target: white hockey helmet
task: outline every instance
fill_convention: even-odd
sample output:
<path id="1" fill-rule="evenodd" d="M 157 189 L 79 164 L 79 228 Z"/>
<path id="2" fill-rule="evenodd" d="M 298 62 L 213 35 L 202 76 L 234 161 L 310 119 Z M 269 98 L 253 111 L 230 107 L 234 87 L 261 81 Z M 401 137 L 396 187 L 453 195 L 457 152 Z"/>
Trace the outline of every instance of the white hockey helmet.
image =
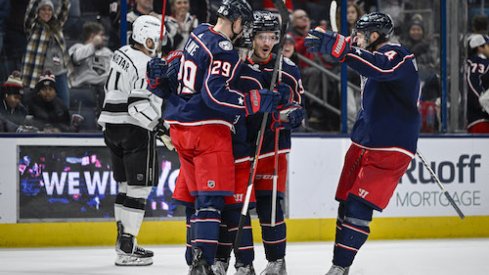
<path id="1" fill-rule="evenodd" d="M 141 15 L 133 22 L 132 38 L 134 41 L 144 46 L 148 50 L 150 51 L 152 56 L 154 56 L 157 48 L 160 34 L 161 26 L 161 20 L 153 16 L 147 15 Z M 147 39 L 151 39 L 155 46 L 151 49 L 147 47 L 146 43 Z"/>

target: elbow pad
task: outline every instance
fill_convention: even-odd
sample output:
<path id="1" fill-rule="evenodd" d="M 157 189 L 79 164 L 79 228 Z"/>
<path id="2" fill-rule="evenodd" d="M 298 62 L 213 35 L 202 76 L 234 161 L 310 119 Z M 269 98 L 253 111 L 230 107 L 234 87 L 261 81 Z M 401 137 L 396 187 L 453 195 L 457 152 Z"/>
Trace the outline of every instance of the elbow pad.
<path id="1" fill-rule="evenodd" d="M 162 99 L 158 97 L 146 90 L 133 90 L 128 98 L 128 112 L 131 117 L 138 121 L 139 125 L 151 131 L 154 129 L 162 115 L 161 109 L 162 103 Z"/>

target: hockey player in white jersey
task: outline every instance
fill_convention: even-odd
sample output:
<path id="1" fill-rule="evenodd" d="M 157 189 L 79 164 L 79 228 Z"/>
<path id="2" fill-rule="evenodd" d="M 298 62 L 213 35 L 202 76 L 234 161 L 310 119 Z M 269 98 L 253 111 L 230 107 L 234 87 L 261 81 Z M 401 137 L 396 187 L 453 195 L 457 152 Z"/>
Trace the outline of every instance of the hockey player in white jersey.
<path id="1" fill-rule="evenodd" d="M 114 264 L 123 266 L 134 265 L 152 265 L 153 252 L 142 248 L 137 245 L 136 239 L 144 217 L 146 201 L 153 185 L 157 183 L 157 172 L 155 142 L 156 134 L 162 126 L 161 119 L 161 111 L 162 99 L 146 90 L 146 69 L 147 63 L 155 54 L 160 33 L 161 21 L 153 16 L 139 16 L 134 23 L 130 45 L 124 46 L 114 52 L 111 62 L 109 76 L 105 85 L 106 94 L 103 108 L 98 123 L 104 128 L 104 140 L 111 153 L 113 176 L 118 183 L 118 193 L 115 201 L 114 212 L 118 232 L 116 244 L 117 259 Z"/>

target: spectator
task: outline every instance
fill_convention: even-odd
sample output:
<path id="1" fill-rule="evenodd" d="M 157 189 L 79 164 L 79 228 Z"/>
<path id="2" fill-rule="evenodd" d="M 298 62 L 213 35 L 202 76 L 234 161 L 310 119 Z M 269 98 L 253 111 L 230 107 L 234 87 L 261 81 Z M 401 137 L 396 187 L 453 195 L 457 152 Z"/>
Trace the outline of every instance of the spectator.
<path id="1" fill-rule="evenodd" d="M 15 132 L 19 126 L 24 124 L 24 121 L 27 114 L 27 110 L 22 104 L 21 102 L 23 91 L 22 81 L 20 76 L 20 72 L 14 71 L 8 78 L 6 82 L 1 86 L 1 92 L 3 103 L 0 107 L 0 130 L 7 132 Z"/>
<path id="2" fill-rule="evenodd" d="M 414 18 L 408 25 L 407 33 L 407 37 L 401 43 L 415 55 L 419 70 L 419 75 L 422 82 L 423 82 L 432 77 L 434 73 L 435 67 L 435 59 L 434 57 L 436 53 L 434 48 L 431 46 L 432 42 L 425 38 L 425 30 L 424 25 L 419 16 L 414 16 Z"/>
<path id="3" fill-rule="evenodd" d="M 294 39 L 291 34 L 287 33 L 285 36 L 284 40 L 283 51 L 283 56 L 284 56 L 290 59 L 295 63 L 298 64 L 297 55 L 296 57 L 295 50 L 295 43 Z"/>
<path id="4" fill-rule="evenodd" d="M 349 3 L 347 9 L 347 18 L 348 30 L 348 34 L 351 34 L 353 28 L 354 28 L 357 21 L 363 14 L 363 12 L 359 6 L 357 4 L 353 3 Z"/>
<path id="5" fill-rule="evenodd" d="M 96 22 L 88 22 L 83 25 L 83 44 L 79 43 L 75 44 L 68 50 L 73 64 L 73 69 L 69 76 L 72 87 L 80 87 L 86 85 L 103 85 L 108 77 L 110 65 L 110 60 L 113 52 L 105 46 L 105 34 L 103 25 Z"/>
<path id="6" fill-rule="evenodd" d="M 27 49 L 23 60 L 22 73 L 24 87 L 34 89 L 43 70 L 51 70 L 55 74 L 58 95 L 66 105 L 69 105 L 69 92 L 67 75 L 69 60 L 66 53 L 65 44 L 62 28 L 68 17 L 68 13 L 70 5 L 70 0 L 62 0 L 60 8 L 54 14 L 54 7 L 51 0 L 31 0 L 27 9 L 24 24 L 25 30 L 28 35 L 28 40 Z"/>
<path id="7" fill-rule="evenodd" d="M 165 24 L 168 28 L 168 34 L 173 42 L 173 50 L 183 50 L 186 43 L 191 32 L 198 26 L 198 22 L 197 18 L 189 13 L 190 7 L 189 0 L 170 0 L 171 10 L 171 16 L 165 17 Z"/>
<path id="8" fill-rule="evenodd" d="M 68 109 L 56 95 L 57 91 L 55 80 L 55 76 L 49 72 L 45 72 L 40 78 L 39 82 L 35 85 L 35 91 L 36 93 L 29 105 L 29 114 L 33 115 L 34 119 L 33 123 L 35 127 L 41 129 L 45 132 L 68 132 L 73 130 L 70 127 L 70 118 Z"/>

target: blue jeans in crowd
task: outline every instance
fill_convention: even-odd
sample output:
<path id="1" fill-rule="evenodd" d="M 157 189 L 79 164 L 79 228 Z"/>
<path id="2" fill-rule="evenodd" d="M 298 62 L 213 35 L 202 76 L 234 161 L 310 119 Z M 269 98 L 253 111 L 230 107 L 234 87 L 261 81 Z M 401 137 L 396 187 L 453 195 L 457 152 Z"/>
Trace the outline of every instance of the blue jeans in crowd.
<path id="1" fill-rule="evenodd" d="M 68 108 L 70 108 L 70 99 L 68 82 L 67 73 L 63 73 L 55 76 L 56 85 L 57 95 Z"/>

